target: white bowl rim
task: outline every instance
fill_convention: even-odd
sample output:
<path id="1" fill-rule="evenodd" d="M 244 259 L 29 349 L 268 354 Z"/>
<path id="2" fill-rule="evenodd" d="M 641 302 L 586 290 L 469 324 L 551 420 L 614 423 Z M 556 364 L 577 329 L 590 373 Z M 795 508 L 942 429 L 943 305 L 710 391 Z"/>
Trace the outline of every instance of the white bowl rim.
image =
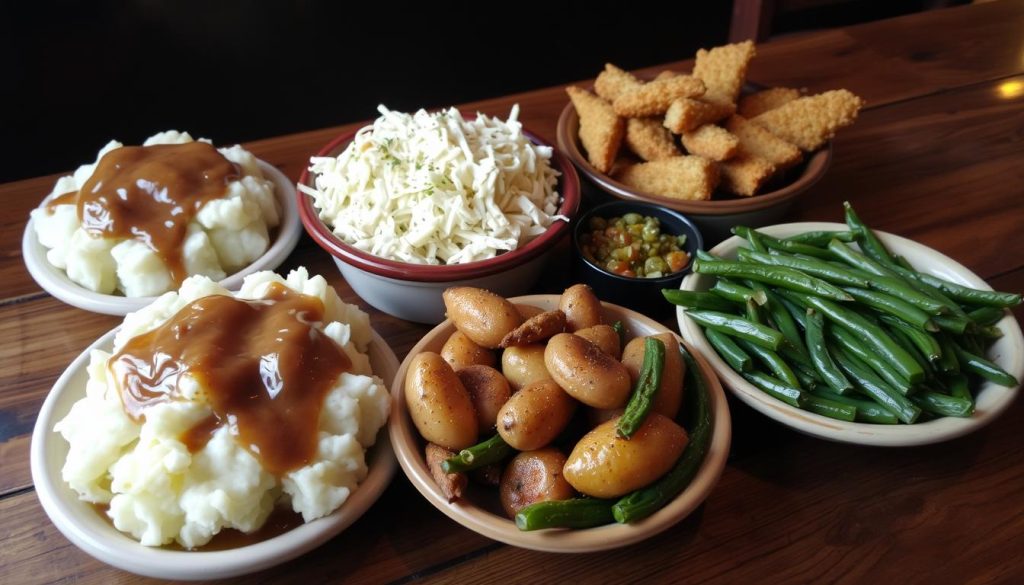
<path id="1" fill-rule="evenodd" d="M 325 543 L 361 517 L 386 489 L 394 475 L 397 463 L 386 428 L 379 430 L 375 444 L 366 454 L 373 459 L 367 476 L 342 506 L 331 514 L 266 540 L 234 549 L 211 551 L 187 551 L 144 546 L 99 518 L 104 529 L 95 530 L 75 517 L 81 513 L 97 513 L 64 483 L 59 470 L 63 462 L 52 470 L 46 454 L 49 441 L 64 441 L 52 428 L 67 412 L 56 412 L 62 394 L 77 391 L 70 386 L 72 378 L 82 373 L 88 365 L 90 352 L 95 349 L 110 349 L 118 327 L 103 335 L 77 356 L 57 380 L 44 402 L 33 429 L 30 451 L 31 474 L 36 493 L 44 510 L 59 531 L 77 547 L 96 559 L 123 570 L 145 576 L 164 579 L 199 580 L 224 578 L 256 572 L 293 559 Z M 397 357 L 385 341 L 374 330 L 370 350 L 375 373 L 389 386 L 399 366 Z M 84 395 L 84 386 L 78 392 Z"/>
<path id="2" fill-rule="evenodd" d="M 688 344 L 688 348 L 706 375 L 714 414 L 714 428 L 710 445 L 700 468 L 688 487 L 667 505 L 644 520 L 631 524 L 613 524 L 580 530 L 541 530 L 529 532 L 520 531 L 511 520 L 494 514 L 475 505 L 457 502 L 449 504 L 429 474 L 413 467 L 412 454 L 405 452 L 403 446 L 415 431 L 408 415 L 403 396 L 404 382 L 402 378 L 409 360 L 423 349 L 429 336 L 454 325 L 446 319 L 430 331 L 411 349 L 399 370 L 392 388 L 394 410 L 388 424 L 391 441 L 403 471 L 419 492 L 436 508 L 456 522 L 488 538 L 523 548 L 547 552 L 574 553 L 594 552 L 622 547 L 656 535 L 684 519 L 704 501 L 713 490 L 724 469 L 731 441 L 731 420 L 724 392 L 711 367 L 701 353 Z M 659 332 L 672 332 L 669 328 L 637 312 L 609 303 L 602 303 L 605 308 L 629 316 L 645 328 Z M 532 305 L 556 302 L 559 295 L 538 294 L 509 298 L 513 303 Z M 414 454 L 420 461 L 423 455 Z"/>
<path id="3" fill-rule="evenodd" d="M 699 326 L 688 317 L 682 307 L 677 307 L 677 318 L 683 338 L 702 352 L 731 393 L 749 406 L 776 421 L 809 435 L 839 442 L 874 446 L 897 447 L 925 445 L 950 440 L 977 430 L 991 422 L 1011 405 L 1020 387 L 1007 388 L 985 381 L 976 397 L 976 412 L 969 418 L 945 417 L 922 423 L 887 425 L 840 421 L 796 408 L 771 397 L 751 385 L 728 366 L 711 347 Z M 875 230 L 882 242 L 898 253 L 927 257 L 931 264 L 940 263 L 945 269 L 940 275 L 974 288 L 993 290 L 987 283 L 963 265 L 932 248 L 897 235 Z M 1009 345 L 1005 360 L 995 360 L 1020 381 L 1024 375 L 1024 339 L 1019 324 L 1008 312 L 998 324 L 1005 336 L 998 342 Z M 846 224 L 826 222 L 797 222 L 757 228 L 768 235 L 783 237 L 808 231 L 849 229 Z M 729 256 L 732 250 L 745 243 L 744 239 L 734 235 L 710 250 L 711 254 Z M 702 275 L 690 274 L 680 284 L 681 290 L 696 290 Z M 929 268 L 918 264 L 917 269 Z"/>
<path id="4" fill-rule="evenodd" d="M 34 227 L 34 221 L 30 218 L 26 224 L 22 240 L 22 255 L 28 272 L 41 288 L 63 302 L 84 310 L 103 314 L 123 316 L 149 304 L 158 297 L 130 297 L 93 292 L 70 280 L 64 270 L 54 267 L 46 258 L 47 249 L 39 243 Z M 281 205 L 281 220 L 277 230 L 277 236 L 262 256 L 246 267 L 220 281 L 221 285 L 230 290 L 238 290 L 245 276 L 261 270 L 273 270 L 282 264 L 297 244 L 302 231 L 298 210 L 295 184 L 278 169 L 263 160 L 256 160 L 265 177 L 273 181 L 275 185 L 275 193 Z M 48 197 L 41 202 L 40 207 L 46 204 Z"/>

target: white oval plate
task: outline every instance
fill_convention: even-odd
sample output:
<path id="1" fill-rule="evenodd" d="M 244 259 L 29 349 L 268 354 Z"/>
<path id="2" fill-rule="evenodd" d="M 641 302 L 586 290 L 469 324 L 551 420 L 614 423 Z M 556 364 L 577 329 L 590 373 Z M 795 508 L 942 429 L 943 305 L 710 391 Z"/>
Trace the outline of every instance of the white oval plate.
<path id="1" fill-rule="evenodd" d="M 40 287 L 63 302 L 84 310 L 98 313 L 122 316 L 147 306 L 157 297 L 129 297 L 97 293 L 83 287 L 69 279 L 65 271 L 53 266 L 46 258 L 47 249 L 39 243 L 34 230 L 34 222 L 30 219 L 26 225 L 22 241 L 22 255 L 28 271 Z M 276 195 L 281 206 L 282 214 L 276 239 L 262 256 L 242 270 L 220 281 L 221 285 L 230 290 L 238 290 L 245 276 L 263 270 L 272 270 L 281 265 L 295 247 L 302 231 L 298 211 L 295 185 L 280 170 L 259 159 L 258 164 L 265 177 L 274 182 Z"/>
<path id="2" fill-rule="evenodd" d="M 967 434 L 988 424 L 1010 406 L 1019 391 L 1019 387 L 1009 388 L 985 381 L 977 391 L 975 413 L 969 418 L 945 417 L 913 425 L 884 425 L 839 421 L 793 407 L 769 396 L 750 384 L 723 361 L 709 344 L 700 327 L 688 317 L 680 306 L 677 310 L 678 323 L 683 337 L 702 352 L 730 391 L 750 407 L 785 425 L 807 434 L 834 441 L 875 446 L 913 446 L 941 442 Z M 992 290 L 983 280 L 958 262 L 933 249 L 900 236 L 875 231 L 889 250 L 904 257 L 918 270 L 970 287 L 987 290 Z M 1024 339 L 1017 321 L 1008 313 L 998 324 L 1004 335 L 988 351 L 987 357 L 1019 380 L 1024 376 Z M 817 222 L 804 222 L 775 225 L 757 229 L 769 235 L 781 238 L 808 231 L 823 230 L 847 230 L 846 224 Z M 716 256 L 735 258 L 737 248 L 745 246 L 746 240 L 734 235 L 709 251 Z M 680 286 L 682 290 L 707 290 L 713 282 L 712 277 L 693 273 L 685 277 Z"/>
<path id="3" fill-rule="evenodd" d="M 118 568 L 145 576 L 166 579 L 199 580 L 225 578 L 259 571 L 292 559 L 313 549 L 335 536 L 359 518 L 378 498 L 390 482 L 396 469 L 396 461 L 386 429 L 379 430 L 376 443 L 367 453 L 368 475 L 342 506 L 331 514 L 264 541 L 234 549 L 206 552 L 145 547 L 131 537 L 118 531 L 88 503 L 81 501 L 62 479 L 61 470 L 68 452 L 68 443 L 53 430 L 54 424 L 65 417 L 75 402 L 84 397 L 90 351 L 94 349 L 111 350 L 116 328 L 100 338 L 78 356 L 59 378 L 45 400 L 33 430 L 30 454 L 32 479 L 42 507 L 58 529 L 75 545 L 93 557 Z M 374 371 L 390 389 L 399 365 L 397 358 L 385 341 L 375 331 L 368 351 Z"/>

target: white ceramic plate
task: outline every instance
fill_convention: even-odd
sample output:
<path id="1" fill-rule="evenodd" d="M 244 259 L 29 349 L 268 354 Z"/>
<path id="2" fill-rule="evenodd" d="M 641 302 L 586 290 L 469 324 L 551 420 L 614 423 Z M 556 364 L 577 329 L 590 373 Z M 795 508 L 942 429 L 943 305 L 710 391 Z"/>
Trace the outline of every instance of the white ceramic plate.
<path id="1" fill-rule="evenodd" d="M 53 266 L 46 258 L 47 249 L 39 243 L 31 218 L 25 228 L 22 243 L 22 255 L 29 273 L 42 288 L 55 297 L 68 304 L 87 311 L 123 316 L 149 304 L 157 297 L 129 297 L 97 293 L 87 289 L 70 280 L 64 271 Z M 245 276 L 263 270 L 271 270 L 279 266 L 295 248 L 302 230 L 298 212 L 295 186 L 280 170 L 261 160 L 257 161 L 265 177 L 273 181 L 275 185 L 275 192 L 282 210 L 281 222 L 277 229 L 277 237 L 263 255 L 244 269 L 220 281 L 221 285 L 230 290 L 238 290 Z"/>
<path id="2" fill-rule="evenodd" d="M 881 425 L 840 421 L 799 409 L 774 399 L 750 384 L 726 364 L 711 347 L 699 326 L 686 316 L 681 307 L 676 310 L 682 336 L 705 355 L 725 385 L 738 398 L 751 407 L 779 422 L 807 434 L 840 442 L 880 446 L 913 446 L 939 442 L 955 438 L 976 430 L 992 421 L 1010 405 L 1018 393 L 1020 387 L 1008 388 L 985 381 L 976 393 L 975 413 L 969 418 L 946 417 L 913 425 Z M 883 232 L 876 232 L 888 249 L 905 258 L 918 270 L 973 288 L 992 290 L 983 280 L 958 262 L 928 247 L 905 238 Z M 1004 335 L 990 349 L 986 357 L 1020 380 L 1024 375 L 1024 339 L 1017 321 L 1008 313 L 998 324 Z M 764 233 L 780 238 L 815 230 L 847 230 L 846 224 L 813 222 L 783 224 L 760 228 Z M 746 246 L 746 240 L 734 236 L 709 251 L 716 256 L 735 258 L 737 248 Z M 684 290 L 707 290 L 713 283 L 713 277 L 692 273 L 682 280 L 680 288 Z"/>
<path id="3" fill-rule="evenodd" d="M 386 429 L 380 429 L 377 442 L 367 453 L 369 472 L 367 477 L 340 508 L 328 516 L 297 527 L 283 534 L 255 544 L 222 551 L 186 551 L 147 547 L 118 531 L 89 504 L 80 500 L 61 478 L 61 470 L 68 452 L 68 442 L 52 430 L 55 423 L 66 416 L 74 402 L 84 397 L 90 351 L 96 349 L 111 350 L 116 329 L 101 337 L 75 359 L 59 378 L 44 402 L 33 431 L 30 459 L 33 482 L 42 507 L 58 529 L 75 545 L 97 559 L 121 569 L 142 575 L 163 579 L 203 580 L 225 578 L 258 571 L 288 561 L 326 542 L 358 519 L 378 498 L 390 482 L 397 466 Z M 374 372 L 390 387 L 399 365 L 396 355 L 375 331 L 368 351 Z"/>
<path id="4" fill-rule="evenodd" d="M 451 320 L 446 320 L 430 331 L 411 350 L 400 368 L 392 390 L 393 411 L 389 424 L 389 433 L 401 467 L 415 487 L 432 505 L 458 523 L 489 538 L 519 547 L 550 552 L 591 552 L 619 548 L 651 537 L 671 527 L 687 516 L 705 500 L 714 488 L 724 468 L 731 440 L 731 424 L 727 402 L 721 386 L 710 367 L 699 352 L 691 351 L 707 377 L 714 425 L 710 446 L 701 467 L 687 488 L 663 508 L 644 520 L 631 524 L 614 524 L 579 530 L 541 530 L 529 532 L 520 531 L 513 521 L 474 502 L 472 493 L 453 503 L 449 503 L 432 478 L 424 460 L 423 443 L 409 416 L 404 397 L 405 372 L 413 356 L 423 351 L 438 351 L 454 330 Z M 621 320 L 630 336 L 644 336 L 669 331 L 666 327 L 636 312 L 604 302 L 607 321 Z M 518 304 L 533 305 L 549 311 L 558 307 L 559 295 L 533 295 L 509 299 Z"/>

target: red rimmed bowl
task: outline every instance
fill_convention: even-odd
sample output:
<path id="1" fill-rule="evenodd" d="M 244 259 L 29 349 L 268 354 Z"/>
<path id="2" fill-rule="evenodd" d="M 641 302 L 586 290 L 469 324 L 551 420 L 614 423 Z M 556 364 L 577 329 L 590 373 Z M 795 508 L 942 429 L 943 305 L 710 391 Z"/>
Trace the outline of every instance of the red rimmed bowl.
<path id="1" fill-rule="evenodd" d="M 596 169 L 589 161 L 579 139 L 579 117 L 571 102 L 566 105 L 559 118 L 556 133 L 559 150 L 566 155 L 586 178 L 602 192 L 615 199 L 653 203 L 685 214 L 700 228 L 710 246 L 730 236 L 730 228 L 736 225 L 758 227 L 775 223 L 781 220 L 797 199 L 823 177 L 832 162 L 832 142 L 828 143 L 817 151 L 805 155 L 804 161 L 772 180 L 762 193 L 749 197 L 732 196 L 716 192 L 710 201 L 689 201 L 665 197 L 637 190 Z"/>
<path id="2" fill-rule="evenodd" d="M 424 265 L 391 260 L 370 254 L 340 240 L 320 217 L 310 195 L 298 191 L 299 216 L 307 232 L 315 242 L 332 256 L 342 275 L 355 292 L 368 303 L 379 310 L 402 319 L 421 323 L 436 324 L 446 319 L 441 293 L 447 288 L 455 286 L 472 286 L 487 289 L 506 297 L 521 295 L 527 292 L 539 278 L 548 255 L 558 242 L 571 232 L 570 222 L 557 220 L 542 234 L 520 248 L 500 254 L 490 259 L 455 265 Z M 551 163 L 561 174 L 557 189 L 562 199 L 557 213 L 572 220 L 576 217 L 580 202 L 579 178 L 573 165 L 554 147 Z M 354 139 L 357 129 L 341 135 L 322 148 L 316 156 L 337 156 Z M 300 177 L 299 183 L 313 188 L 315 178 L 307 168 Z M 532 133 L 524 130 L 524 134 L 536 145 L 552 146 Z"/>

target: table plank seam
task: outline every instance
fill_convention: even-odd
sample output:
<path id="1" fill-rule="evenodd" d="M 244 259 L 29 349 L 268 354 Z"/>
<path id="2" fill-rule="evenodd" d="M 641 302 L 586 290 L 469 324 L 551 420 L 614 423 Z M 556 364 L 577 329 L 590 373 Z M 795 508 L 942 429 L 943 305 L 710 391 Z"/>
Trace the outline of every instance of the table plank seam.
<path id="1" fill-rule="evenodd" d="M 442 572 L 507 546 L 503 543 L 495 541 L 488 545 L 475 550 L 414 572 L 404 577 L 390 582 L 388 585 L 402 585 L 428 577 Z"/>
<path id="2" fill-rule="evenodd" d="M 4 299 L 0 299 L 0 307 L 4 307 L 29 302 L 36 300 L 43 299 L 50 296 L 48 293 L 40 291 L 40 292 L 21 295 Z"/>
<path id="3" fill-rule="evenodd" d="M 7 498 L 21 495 L 30 492 L 35 491 L 34 485 L 29 485 L 24 487 L 14 489 L 4 493 L 0 493 L 0 501 Z"/>
<path id="4" fill-rule="evenodd" d="M 1024 74 L 1024 68 L 1013 73 L 996 76 L 971 82 L 943 87 L 930 91 L 872 105 L 870 103 L 861 109 L 861 112 L 879 110 L 891 106 L 904 104 L 909 102 L 972 88 L 989 84 L 993 82 L 1018 77 Z"/>

